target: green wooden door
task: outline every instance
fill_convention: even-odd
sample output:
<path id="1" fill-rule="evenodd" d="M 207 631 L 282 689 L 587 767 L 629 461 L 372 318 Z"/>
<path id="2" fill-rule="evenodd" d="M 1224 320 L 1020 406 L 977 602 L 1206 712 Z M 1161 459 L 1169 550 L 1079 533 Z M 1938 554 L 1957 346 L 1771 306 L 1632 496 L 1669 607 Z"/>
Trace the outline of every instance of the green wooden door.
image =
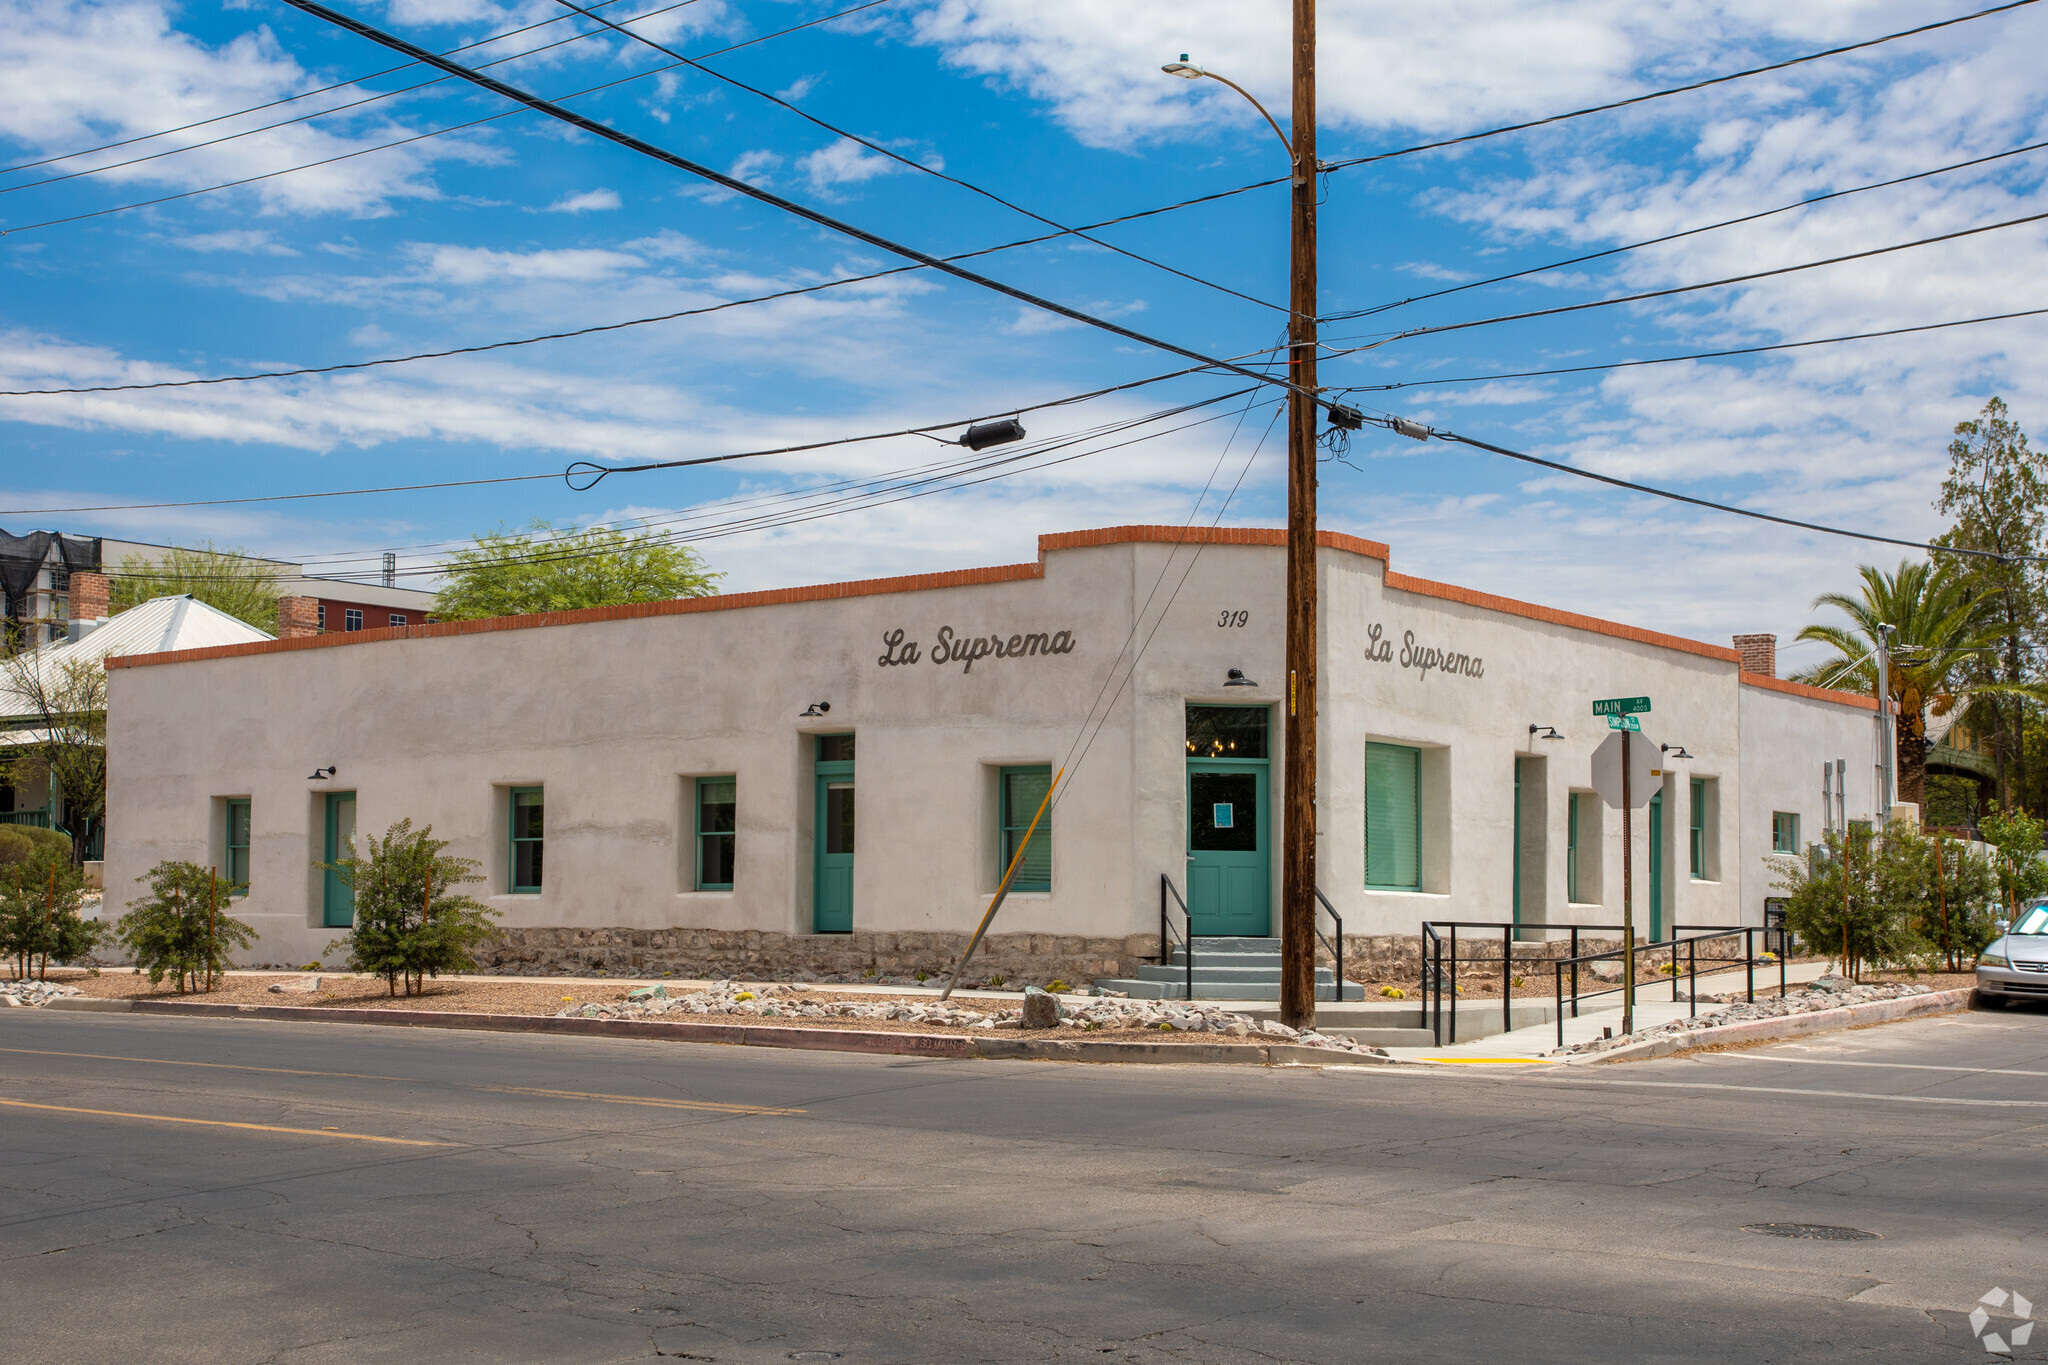
<path id="1" fill-rule="evenodd" d="M 1649 938 L 1653 941 L 1664 939 L 1664 810 L 1661 790 L 1652 796 L 1648 805 L 1648 874 Z"/>
<path id="2" fill-rule="evenodd" d="M 355 831 L 356 795 L 353 791 L 326 793 L 324 817 L 324 862 L 332 864 L 349 853 Z M 350 928 L 353 922 L 353 890 L 330 865 L 323 873 L 323 927 Z"/>
<path id="3" fill-rule="evenodd" d="M 855 790 L 852 736 L 820 736 L 815 786 L 815 839 L 814 916 L 813 933 L 849 933 L 853 927 L 853 882 L 855 835 Z"/>
<path id="4" fill-rule="evenodd" d="M 1269 763 L 1265 760 L 1190 759 L 1187 764 L 1188 834 L 1187 899 L 1193 933 L 1208 936 L 1268 936 L 1270 932 L 1270 850 L 1268 806 Z"/>

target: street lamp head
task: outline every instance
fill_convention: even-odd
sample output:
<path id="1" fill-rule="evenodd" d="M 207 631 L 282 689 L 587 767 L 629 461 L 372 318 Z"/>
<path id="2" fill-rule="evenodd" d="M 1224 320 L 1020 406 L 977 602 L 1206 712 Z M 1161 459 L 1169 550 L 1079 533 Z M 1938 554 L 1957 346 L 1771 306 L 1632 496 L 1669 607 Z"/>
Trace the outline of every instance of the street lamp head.
<path id="1" fill-rule="evenodd" d="M 1178 62 L 1168 63 L 1161 68 L 1164 73 L 1190 80 L 1200 79 L 1205 73 L 1201 68 L 1190 63 L 1188 54 L 1183 53 Z"/>

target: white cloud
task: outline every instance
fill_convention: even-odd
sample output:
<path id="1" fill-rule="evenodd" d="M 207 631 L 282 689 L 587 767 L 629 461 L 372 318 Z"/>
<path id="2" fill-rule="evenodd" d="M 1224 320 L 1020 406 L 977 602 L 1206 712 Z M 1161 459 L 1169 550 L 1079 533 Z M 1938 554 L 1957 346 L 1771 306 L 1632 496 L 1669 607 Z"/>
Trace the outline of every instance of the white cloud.
<path id="1" fill-rule="evenodd" d="M 645 264 L 641 258 L 622 252 L 598 249 L 556 249 L 521 252 L 449 245 L 416 244 L 408 252 L 420 264 L 423 277 L 431 281 L 462 286 L 508 281 L 548 281 L 584 283 L 606 280 Z"/>
<path id="2" fill-rule="evenodd" d="M 265 230 L 225 230 L 212 233 L 183 236 L 171 239 L 174 244 L 187 249 L 205 253 L 224 252 L 292 257 L 300 254 L 297 250 L 277 240 L 273 233 Z"/>
<path id="3" fill-rule="evenodd" d="M 901 164 L 867 149 L 850 139 L 842 138 L 799 159 L 797 166 L 807 177 L 813 189 L 821 191 L 859 183 L 905 169 Z"/>
<path id="4" fill-rule="evenodd" d="M 10 93 L 0 104 L 0 136 L 34 155 L 49 156 L 199 122 L 270 103 L 324 82 L 309 74 L 262 25 L 212 47 L 173 27 L 167 6 L 148 0 L 0 0 L 0 85 Z M 315 123 L 300 123 L 204 148 L 192 145 L 277 120 L 276 110 L 213 122 L 186 132 L 60 163 L 54 170 L 70 172 L 99 166 L 98 184 L 199 188 L 335 157 L 418 131 L 395 118 L 395 106 L 377 104 Z M 495 154 L 471 135 L 436 138 L 261 181 L 247 188 L 268 212 L 382 214 L 393 200 L 435 197 L 428 173 L 437 161 L 491 159 Z M 371 91 L 346 88 L 320 97 L 333 106 L 367 97 Z M 183 144 L 194 149 L 117 168 L 113 164 Z M 11 206 L 13 222 L 34 221 L 27 206 Z"/>
<path id="5" fill-rule="evenodd" d="M 617 210 L 622 206 L 618 193 L 606 187 L 567 196 L 548 206 L 546 212 L 577 214 L 594 211 Z"/>
<path id="6" fill-rule="evenodd" d="M 783 157 L 769 150 L 755 150 L 743 154 L 735 160 L 729 172 L 731 178 L 759 187 L 765 187 L 772 184 L 771 174 L 783 164 Z M 713 193 L 723 193 L 714 189 Z"/>

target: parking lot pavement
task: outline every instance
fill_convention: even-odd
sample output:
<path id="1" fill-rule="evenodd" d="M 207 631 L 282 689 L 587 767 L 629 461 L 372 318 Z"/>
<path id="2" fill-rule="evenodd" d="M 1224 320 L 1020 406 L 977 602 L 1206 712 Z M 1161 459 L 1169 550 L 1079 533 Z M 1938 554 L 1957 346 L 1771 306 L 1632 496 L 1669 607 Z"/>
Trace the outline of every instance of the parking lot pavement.
<path id="1" fill-rule="evenodd" d="M 32 1361 L 380 1362 L 712 1360 L 1235 1362 L 1401 1360 L 1914 1362 L 1987 1358 L 1969 1311 L 1995 1286 L 2008 1295 L 1984 1330 L 2012 1331 L 2011 1292 L 2048 1301 L 2041 1168 L 2048 1137 L 2048 1010 L 1929 1019 L 1735 1053 L 1570 1071 L 1140 1067 L 902 1059 L 616 1040 L 22 1011 L 0 1016 L 0 1255 L 10 1293 L 9 1354 Z M 1823 1237 L 1777 1237 L 1787 1224 L 1850 1230 Z"/>

